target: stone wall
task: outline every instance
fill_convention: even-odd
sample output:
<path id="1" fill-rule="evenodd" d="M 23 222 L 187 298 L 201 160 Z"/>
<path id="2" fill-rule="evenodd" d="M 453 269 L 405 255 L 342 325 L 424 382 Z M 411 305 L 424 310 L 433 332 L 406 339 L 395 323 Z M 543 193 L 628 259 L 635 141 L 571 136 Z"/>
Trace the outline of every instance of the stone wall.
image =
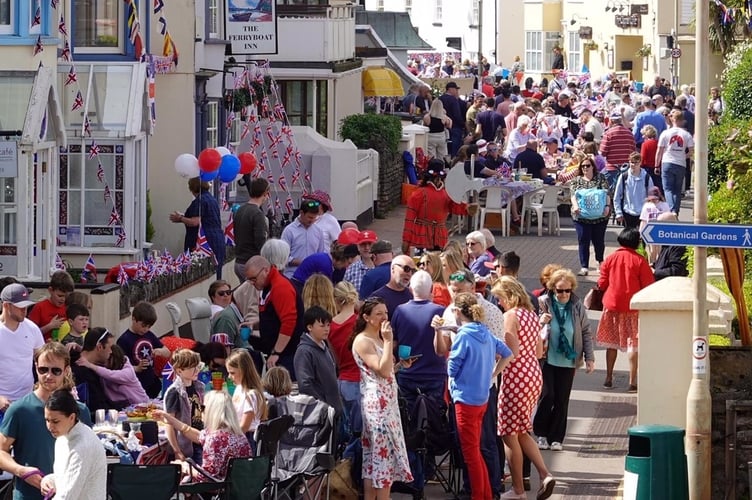
<path id="1" fill-rule="evenodd" d="M 378 195 L 375 213 L 376 218 L 386 218 L 390 210 L 400 204 L 402 184 L 404 176 L 403 164 L 399 155 L 392 155 L 388 153 L 380 152 L 379 178 Z"/>
<path id="2" fill-rule="evenodd" d="M 725 473 L 726 457 L 726 401 L 741 400 L 747 401 L 752 400 L 752 347 L 710 347 L 710 391 L 712 399 L 712 425 L 711 444 L 712 448 L 711 469 L 712 498 L 727 498 L 726 493 L 728 481 L 736 481 L 736 490 L 735 499 L 750 499 L 748 469 L 747 463 L 752 461 L 752 411 L 739 411 L 737 417 L 736 478 L 727 478 Z"/>

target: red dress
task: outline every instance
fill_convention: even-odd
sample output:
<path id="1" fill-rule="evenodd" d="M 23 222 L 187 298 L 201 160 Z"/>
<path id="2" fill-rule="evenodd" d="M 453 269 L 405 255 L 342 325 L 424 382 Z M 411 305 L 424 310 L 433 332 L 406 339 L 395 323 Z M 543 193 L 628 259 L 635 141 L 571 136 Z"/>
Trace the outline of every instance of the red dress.
<path id="1" fill-rule="evenodd" d="M 498 434 L 502 436 L 529 432 L 533 430 L 532 419 L 533 412 L 541 393 L 543 380 L 541 368 L 536 355 L 536 348 L 539 338 L 540 326 L 537 315 L 532 311 L 516 307 L 513 311 L 517 318 L 519 326 L 518 336 L 520 347 L 517 355 L 503 372 L 502 379 L 502 388 L 498 400 Z"/>
<path id="2" fill-rule="evenodd" d="M 444 188 L 436 188 L 431 182 L 424 186 L 414 191 L 408 200 L 402 240 L 406 244 L 412 247 L 430 249 L 443 248 L 448 240 L 448 233 L 446 225 L 448 214 L 467 215 L 467 205 L 455 203 L 449 196 Z"/>

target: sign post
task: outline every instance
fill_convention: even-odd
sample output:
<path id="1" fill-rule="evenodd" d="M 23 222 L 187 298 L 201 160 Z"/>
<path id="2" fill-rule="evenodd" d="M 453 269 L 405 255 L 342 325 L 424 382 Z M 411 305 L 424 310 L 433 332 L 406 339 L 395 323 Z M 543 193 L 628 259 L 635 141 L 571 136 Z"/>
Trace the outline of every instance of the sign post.
<path id="1" fill-rule="evenodd" d="M 671 223 L 649 222 L 642 231 L 642 235 L 646 242 L 650 244 L 674 246 L 692 246 L 701 248 L 712 247 L 741 248 L 752 248 L 752 225 L 701 224 L 681 223 Z"/>

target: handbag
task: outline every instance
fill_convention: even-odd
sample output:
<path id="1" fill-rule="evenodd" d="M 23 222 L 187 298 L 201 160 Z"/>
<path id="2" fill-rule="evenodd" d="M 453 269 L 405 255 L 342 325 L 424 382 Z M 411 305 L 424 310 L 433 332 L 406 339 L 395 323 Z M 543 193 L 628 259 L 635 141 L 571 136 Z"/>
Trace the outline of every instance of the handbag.
<path id="1" fill-rule="evenodd" d="M 170 459 L 171 451 L 168 443 L 166 440 L 161 443 L 155 444 L 144 449 L 139 455 L 136 461 L 136 465 L 161 465 L 170 463 Z"/>
<path id="2" fill-rule="evenodd" d="M 575 192 L 575 198 L 580 211 L 579 218 L 584 219 L 597 219 L 605 217 L 604 213 L 606 208 L 607 192 L 605 189 L 593 188 L 588 188 L 584 189 L 580 189 Z"/>
<path id="3" fill-rule="evenodd" d="M 583 304 L 586 309 L 593 311 L 603 311 L 603 299 L 604 291 L 599 289 L 596 285 L 590 289 L 586 295 L 583 300 Z"/>

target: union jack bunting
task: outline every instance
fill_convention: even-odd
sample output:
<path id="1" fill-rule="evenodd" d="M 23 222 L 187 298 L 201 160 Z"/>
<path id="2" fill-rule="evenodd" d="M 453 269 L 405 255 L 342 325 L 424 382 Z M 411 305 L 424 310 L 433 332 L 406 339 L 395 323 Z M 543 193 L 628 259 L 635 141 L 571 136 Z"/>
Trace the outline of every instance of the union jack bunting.
<path id="1" fill-rule="evenodd" d="M 73 83 L 77 83 L 77 74 L 74 66 L 71 66 L 71 67 L 67 75 L 65 84 L 63 85 L 67 86 Z"/>
<path id="2" fill-rule="evenodd" d="M 97 269 L 92 255 L 91 253 L 88 257 L 83 269 L 81 276 L 81 282 L 85 283 L 91 280 L 96 282 L 97 278 Z"/>
<path id="3" fill-rule="evenodd" d="M 72 107 L 71 111 L 74 111 L 83 107 L 84 106 L 84 102 L 83 97 L 80 90 L 76 92 L 76 94 Z"/>
<path id="4" fill-rule="evenodd" d="M 54 268 L 57 270 L 66 270 L 66 267 L 64 262 L 61 257 L 57 252 L 55 255 L 55 261 Z"/>
<path id="5" fill-rule="evenodd" d="M 37 4 L 31 26 L 32 27 L 36 26 L 41 25 L 41 5 Z"/>
<path id="6" fill-rule="evenodd" d="M 108 185 L 105 185 L 104 190 L 104 201 L 112 200 L 111 199 L 111 191 Z"/>
<path id="7" fill-rule="evenodd" d="M 235 246 L 234 225 L 233 217 L 231 212 L 228 223 L 224 231 L 226 245 L 231 246 Z"/>
<path id="8" fill-rule="evenodd" d="M 120 225 L 121 221 L 120 222 L 120 217 L 116 209 L 113 207 L 111 211 L 110 217 L 108 222 L 108 226 L 109 226 L 116 225 L 114 224 Z"/>
<path id="9" fill-rule="evenodd" d="M 85 135 L 89 137 L 91 137 L 91 125 L 87 115 L 84 119 L 83 130 Z"/>
<path id="10" fill-rule="evenodd" d="M 64 17 L 61 13 L 61 15 L 60 20 L 58 25 L 58 29 L 61 34 L 67 37 L 68 36 L 68 32 Z"/>
<path id="11" fill-rule="evenodd" d="M 69 42 L 67 40 L 64 42 L 64 46 L 62 50 L 61 48 L 60 56 L 59 57 L 65 61 L 70 61 L 71 59 L 70 55 L 71 55 Z"/>
<path id="12" fill-rule="evenodd" d="M 123 266 L 121 266 L 123 265 L 119 266 L 119 270 L 117 280 L 118 284 L 122 287 L 128 284 L 128 275 Z"/>
<path id="13" fill-rule="evenodd" d="M 60 0 L 51 0 L 51 5 L 52 9 L 57 9 L 59 1 Z"/>
<path id="14" fill-rule="evenodd" d="M 95 143 L 97 142 L 92 141 L 89 151 L 88 159 L 91 160 L 99 156 L 100 151 L 100 147 Z"/>
<path id="15" fill-rule="evenodd" d="M 294 207 L 292 198 L 288 195 L 286 199 L 285 204 L 287 211 L 290 215 L 294 213 Z"/>
<path id="16" fill-rule="evenodd" d="M 101 164 L 101 163 L 98 164 L 97 173 L 97 178 L 100 183 L 104 183 L 105 181 L 104 175 L 105 176 L 104 170 Z"/>
<path id="17" fill-rule="evenodd" d="M 42 42 L 41 35 L 39 35 L 35 44 L 33 54 L 35 56 L 40 53 L 44 50 L 44 47 Z"/>
<path id="18" fill-rule="evenodd" d="M 277 180 L 277 182 L 279 186 L 283 191 L 288 192 L 289 192 L 284 174 L 280 174 L 280 175 Z"/>

